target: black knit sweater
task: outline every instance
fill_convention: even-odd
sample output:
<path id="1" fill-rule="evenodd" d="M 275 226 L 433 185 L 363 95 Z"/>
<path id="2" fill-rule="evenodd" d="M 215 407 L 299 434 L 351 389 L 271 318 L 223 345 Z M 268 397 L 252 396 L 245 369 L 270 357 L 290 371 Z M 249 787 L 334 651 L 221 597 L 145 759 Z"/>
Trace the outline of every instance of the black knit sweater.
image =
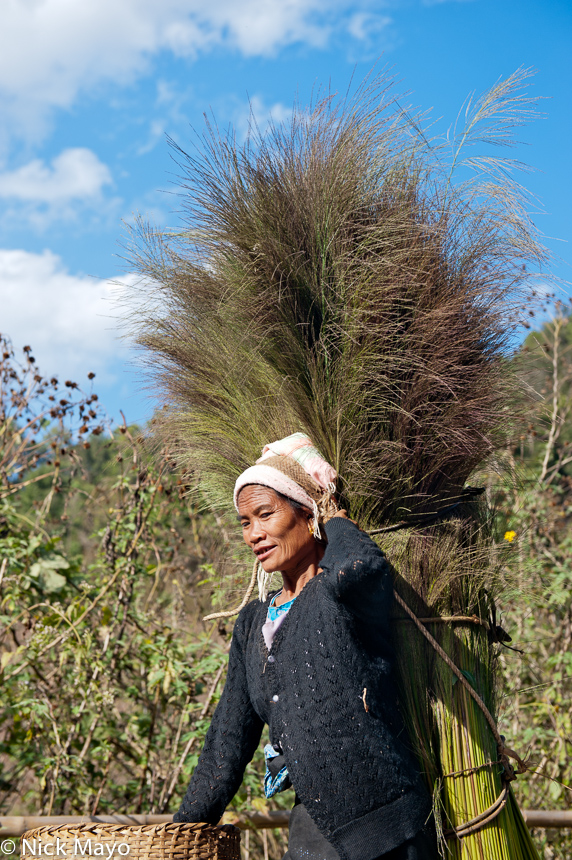
<path id="1" fill-rule="evenodd" d="M 271 742 L 281 744 L 292 784 L 320 831 L 335 847 L 342 860 L 371 860 L 412 838 L 420 830 L 431 808 L 407 742 L 391 678 L 392 652 L 389 637 L 389 616 L 392 600 L 392 581 L 385 558 L 375 543 L 349 520 L 335 517 L 325 526 L 328 544 L 321 564 L 323 571 L 310 580 L 295 600 L 268 651 L 261 634 L 269 602 L 252 601 L 241 611 L 234 629 L 226 684 L 205 740 L 205 744 L 175 821 L 203 821 L 217 823 L 242 781 L 244 770 L 260 741 L 263 725 L 268 722 Z"/>

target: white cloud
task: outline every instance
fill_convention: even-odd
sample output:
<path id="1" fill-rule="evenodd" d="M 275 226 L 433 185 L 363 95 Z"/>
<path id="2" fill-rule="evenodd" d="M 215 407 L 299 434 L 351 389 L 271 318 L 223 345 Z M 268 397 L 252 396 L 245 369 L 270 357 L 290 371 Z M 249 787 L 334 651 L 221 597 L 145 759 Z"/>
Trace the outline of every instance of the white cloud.
<path id="1" fill-rule="evenodd" d="M 122 203 L 121 199 L 104 194 L 105 187 L 113 184 L 109 168 L 88 148 L 70 148 L 64 150 L 49 163 L 39 159 L 35 159 L 17 168 L 0 172 L 0 201 L 5 202 L 0 211 L 0 228 L 7 233 L 14 229 L 31 228 L 40 232 L 47 230 L 57 221 L 72 223 L 84 230 L 106 221 L 117 221 L 118 211 Z"/>
<path id="2" fill-rule="evenodd" d="M 13 132 L 36 136 L 54 108 L 69 108 L 81 92 L 91 91 L 103 84 L 125 85 L 149 69 L 153 56 L 163 50 L 191 58 L 218 45 L 234 48 L 245 55 L 270 55 L 282 46 L 300 41 L 315 46 L 326 44 L 340 10 L 356 6 L 348 0 L 228 0 L 160 0 L 10 0 L 0 3 L 0 104 Z"/>
<path id="3" fill-rule="evenodd" d="M 298 41 L 302 41 L 316 47 L 324 46 L 331 32 L 332 26 L 328 17 L 323 14 L 341 4 L 328 3 L 323 0 L 242 0 L 241 4 L 230 0 L 215 0 L 209 13 L 210 21 L 217 32 L 222 33 L 227 30 L 230 36 L 230 42 L 235 44 L 245 55 L 270 54 L 280 47 Z"/>
<path id="4" fill-rule="evenodd" d="M 351 16 L 348 25 L 348 31 L 352 37 L 360 41 L 369 41 L 383 31 L 392 23 L 392 19 L 388 16 L 381 15 L 364 12 L 357 12 Z"/>
<path id="5" fill-rule="evenodd" d="M 187 83 L 182 87 L 176 81 L 159 78 L 156 82 L 156 94 L 154 106 L 157 114 L 154 118 L 148 121 L 148 131 L 146 140 L 135 150 L 139 156 L 152 150 L 160 141 L 164 141 L 164 137 L 168 129 L 172 130 L 178 127 L 188 130 L 188 105 L 191 95 L 191 88 Z"/>
<path id="6" fill-rule="evenodd" d="M 239 139 L 245 139 L 251 130 L 257 130 L 263 135 L 271 123 L 278 125 L 289 120 L 292 114 L 292 107 L 288 107 L 281 102 L 276 102 L 268 107 L 260 95 L 253 95 L 250 100 L 248 105 L 243 105 L 234 112 L 234 126 Z"/>
<path id="7" fill-rule="evenodd" d="M 0 173 L 0 198 L 11 198 L 23 201 L 33 201 L 41 203 L 54 204 L 66 201 L 97 197 L 101 192 L 103 186 L 112 183 L 110 171 L 91 150 L 84 148 L 68 148 L 53 159 L 49 167 L 43 161 L 36 159 L 14 170 Z"/>
<path id="8" fill-rule="evenodd" d="M 58 256 L 47 250 L 39 255 L 22 250 L 0 249 L 0 331 L 11 337 L 15 347 L 21 348 L 25 344 L 31 345 L 40 370 L 46 374 L 56 373 L 82 381 L 90 370 L 98 373 L 100 382 L 108 383 L 114 379 L 117 366 L 128 354 L 127 347 L 119 340 L 117 320 L 117 299 L 121 289 L 110 280 L 101 280 L 70 274 Z"/>

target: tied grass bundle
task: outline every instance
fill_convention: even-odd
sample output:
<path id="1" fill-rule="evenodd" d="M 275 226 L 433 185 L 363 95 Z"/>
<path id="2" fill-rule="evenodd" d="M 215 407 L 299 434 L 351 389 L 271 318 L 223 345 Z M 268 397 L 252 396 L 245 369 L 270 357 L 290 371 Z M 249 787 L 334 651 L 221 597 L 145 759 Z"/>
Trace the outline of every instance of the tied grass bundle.
<path id="1" fill-rule="evenodd" d="M 407 529 L 378 537 L 395 569 L 395 586 L 419 617 L 475 615 L 484 620 L 499 584 L 487 507 L 470 501 L 462 492 L 469 477 L 504 442 L 507 424 L 514 420 L 514 382 L 508 359 L 531 266 L 538 267 L 545 259 L 507 160 L 488 157 L 463 158 L 461 145 L 508 143 L 512 129 L 531 115 L 531 101 L 521 92 L 528 73 L 519 72 L 467 106 L 452 139 L 428 141 L 421 119 L 401 110 L 385 78 L 376 78 L 345 99 L 326 98 L 306 111 L 296 107 L 288 124 L 253 133 L 241 147 L 231 135 L 221 138 L 210 125 L 195 155 L 179 151 L 187 230 L 165 236 L 140 221 L 131 254 L 141 275 L 158 286 L 136 315 L 136 338 L 148 353 L 165 405 L 159 423 L 183 469 L 193 474 L 208 505 L 233 521 L 232 490 L 237 475 L 257 459 L 264 444 L 299 430 L 305 432 L 339 472 L 341 503 L 363 528 L 374 530 L 402 524 Z M 479 708 L 411 622 L 395 618 L 398 670 L 404 713 L 444 829 L 457 827 L 483 811 L 500 795 L 502 783 L 495 742 Z M 484 625 L 428 622 L 434 635 L 494 713 L 495 659 Z M 487 860 L 537 857 L 512 795 L 500 815 L 477 832 L 447 842 L 451 856 Z M 427 526 L 427 516 L 445 507 L 449 515 Z"/>

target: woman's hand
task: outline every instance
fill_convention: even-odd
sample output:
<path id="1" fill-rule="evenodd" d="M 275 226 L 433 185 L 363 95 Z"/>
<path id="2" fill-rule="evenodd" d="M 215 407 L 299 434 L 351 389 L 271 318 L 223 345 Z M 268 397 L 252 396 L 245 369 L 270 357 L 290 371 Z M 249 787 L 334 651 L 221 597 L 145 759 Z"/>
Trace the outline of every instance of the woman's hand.
<path id="1" fill-rule="evenodd" d="M 347 514 L 347 510 L 346 509 L 343 509 L 339 510 L 335 513 L 333 518 L 336 517 L 347 519 L 354 523 L 356 526 L 357 524 L 355 521 L 350 519 Z"/>

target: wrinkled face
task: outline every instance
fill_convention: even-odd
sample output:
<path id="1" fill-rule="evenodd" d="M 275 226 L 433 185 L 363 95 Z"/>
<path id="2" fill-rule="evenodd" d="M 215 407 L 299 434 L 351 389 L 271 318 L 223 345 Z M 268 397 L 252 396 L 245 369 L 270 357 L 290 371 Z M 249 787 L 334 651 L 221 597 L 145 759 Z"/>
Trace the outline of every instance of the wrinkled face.
<path id="1" fill-rule="evenodd" d="M 309 511 L 295 509 L 271 489 L 260 485 L 248 485 L 241 490 L 238 498 L 239 516 L 245 542 L 254 552 L 265 571 L 281 571 L 286 572 L 300 568 L 315 561 L 319 548 L 317 542 L 309 531 L 308 524 L 312 517 Z"/>

